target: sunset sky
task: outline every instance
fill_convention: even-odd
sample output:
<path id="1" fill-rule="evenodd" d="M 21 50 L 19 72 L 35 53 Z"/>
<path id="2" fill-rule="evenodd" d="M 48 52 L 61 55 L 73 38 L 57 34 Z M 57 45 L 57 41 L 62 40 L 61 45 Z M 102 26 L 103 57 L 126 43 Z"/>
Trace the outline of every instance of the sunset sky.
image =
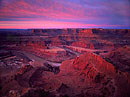
<path id="1" fill-rule="evenodd" d="M 0 28 L 3 29 L 8 29 L 12 28 L 12 29 L 41 28 L 95 28 L 93 27 L 102 28 L 130 28 L 130 0 L 0 0 Z"/>

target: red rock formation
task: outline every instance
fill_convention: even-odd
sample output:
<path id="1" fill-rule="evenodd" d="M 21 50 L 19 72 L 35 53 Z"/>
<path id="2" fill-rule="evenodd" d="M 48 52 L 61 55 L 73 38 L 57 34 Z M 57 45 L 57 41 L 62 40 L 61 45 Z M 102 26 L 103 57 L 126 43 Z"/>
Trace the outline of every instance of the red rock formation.
<path id="1" fill-rule="evenodd" d="M 74 42 L 70 45 L 73 46 L 81 47 L 85 48 L 86 47 L 86 43 L 85 43 L 81 41 L 77 42 Z"/>
<path id="2" fill-rule="evenodd" d="M 84 36 L 91 37 L 96 37 L 98 36 L 94 34 L 92 29 L 85 29 L 80 31 L 79 31 L 78 35 L 81 37 L 86 37 Z"/>
<path id="3" fill-rule="evenodd" d="M 106 61 L 99 56 L 95 55 L 91 53 L 87 53 L 85 54 L 80 56 L 74 59 L 65 61 L 62 64 L 60 68 L 60 73 L 56 74 L 54 74 L 51 72 L 46 71 L 47 69 L 43 67 L 33 68 L 29 66 L 26 66 L 22 68 L 19 72 L 15 74 L 15 79 L 11 79 L 13 80 L 9 83 L 5 82 L 4 87 L 2 84 L 2 92 L 7 93 L 11 90 L 18 90 L 23 91 L 22 93 L 18 91 L 13 91 L 13 94 L 12 93 L 9 95 L 16 95 L 14 94 L 24 95 L 21 97 L 28 97 L 25 95 L 31 95 L 29 91 L 33 89 L 36 90 L 31 92 L 33 94 L 39 95 L 39 91 L 38 93 L 39 88 L 49 92 L 48 96 L 49 95 L 53 94 L 53 96 L 60 97 L 68 96 L 71 97 L 129 97 L 130 95 L 129 91 L 130 89 L 130 74 L 126 72 L 122 72 L 119 70 L 115 69 L 115 67 L 110 63 Z M 14 85 L 15 83 L 15 87 L 10 87 L 12 88 L 7 89 L 7 87 Z M 9 80 L 6 79 L 8 82 L 10 79 Z M 40 96 L 35 96 L 38 97 Z"/>
<path id="4" fill-rule="evenodd" d="M 130 79 L 129 66 L 130 62 L 129 61 L 130 51 L 129 47 L 125 47 L 112 51 L 106 60 L 96 55 L 91 53 L 87 53 L 80 56 L 76 58 L 71 52 L 67 51 L 63 54 L 60 52 L 53 53 L 47 49 L 43 49 L 53 45 L 55 46 L 64 45 L 69 45 L 82 47 L 86 48 L 109 49 L 114 46 L 117 45 L 121 46 L 127 44 L 129 45 L 129 40 L 127 36 L 129 36 L 129 30 L 105 29 L 81 29 L 77 31 L 76 29 L 48 29 L 42 30 L 43 29 L 34 31 L 33 35 L 37 36 L 23 36 L 19 41 L 26 45 L 18 46 L 17 51 L 19 47 L 23 50 L 31 52 L 31 53 L 41 57 L 49 62 L 50 61 L 59 62 L 63 61 L 62 65 L 60 66 L 60 70 L 59 74 L 52 72 L 55 71 L 52 67 L 39 65 L 42 67 L 37 66 L 31 67 L 33 66 L 25 66 L 16 70 L 16 68 L 6 66 L 5 62 L 3 61 L 4 66 L 0 70 L 2 72 L 0 78 L 0 94 L 4 97 L 40 97 L 41 95 L 47 97 L 130 97 L 130 92 L 129 94 L 130 86 Z M 56 36 L 51 38 L 39 37 L 44 34 L 48 33 L 47 35 Z M 15 38 L 16 40 L 10 44 L 17 43 L 17 36 Z M 13 60 L 17 63 L 18 60 Z M 9 73 L 6 72 L 7 68 Z M 68 61 L 67 59 L 72 59 Z M 67 57 L 73 56 L 70 58 Z M 11 72 L 9 68 L 11 68 Z"/>
<path id="5" fill-rule="evenodd" d="M 50 45 L 53 46 L 58 46 L 63 44 L 61 42 L 63 41 L 59 41 L 61 40 L 57 37 L 55 37 L 51 39 L 51 41 Z"/>
<path id="6" fill-rule="evenodd" d="M 129 46 L 125 46 L 114 50 L 109 53 L 110 54 L 106 56 L 107 60 L 114 64 L 117 68 L 124 71 L 128 71 L 129 73 L 130 69 L 130 47 Z"/>
<path id="7" fill-rule="evenodd" d="M 44 48 L 42 49 L 46 48 L 45 43 L 43 41 L 39 42 L 31 42 L 31 41 L 27 43 L 27 46 L 29 46 L 35 49 L 40 48 Z"/>
<path id="8" fill-rule="evenodd" d="M 63 63 L 60 68 L 61 71 L 60 72 L 57 76 L 59 77 L 61 81 L 67 88 L 66 92 L 65 93 L 70 96 L 79 95 L 81 95 L 87 97 L 104 97 L 102 96 L 109 97 L 128 97 L 129 93 L 130 85 L 129 81 L 130 79 L 130 74 L 121 72 L 122 71 L 116 71 L 115 67 L 111 64 L 106 61 L 100 57 L 96 55 L 90 54 L 92 53 L 88 53 L 86 54 L 81 56 L 76 58 L 76 59 L 63 62 Z"/>
<path id="9" fill-rule="evenodd" d="M 84 40 L 82 41 L 73 42 L 71 45 L 72 46 L 80 47 L 85 48 L 94 49 L 94 45 L 90 42 Z"/>

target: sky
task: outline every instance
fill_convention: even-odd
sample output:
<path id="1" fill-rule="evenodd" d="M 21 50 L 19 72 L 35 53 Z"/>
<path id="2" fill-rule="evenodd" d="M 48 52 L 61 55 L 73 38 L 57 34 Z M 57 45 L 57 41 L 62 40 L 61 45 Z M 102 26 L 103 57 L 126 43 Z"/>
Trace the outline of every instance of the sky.
<path id="1" fill-rule="evenodd" d="M 130 28 L 130 0 L 0 0 L 0 29 L 20 29 L 39 28 L 88 28 Z"/>

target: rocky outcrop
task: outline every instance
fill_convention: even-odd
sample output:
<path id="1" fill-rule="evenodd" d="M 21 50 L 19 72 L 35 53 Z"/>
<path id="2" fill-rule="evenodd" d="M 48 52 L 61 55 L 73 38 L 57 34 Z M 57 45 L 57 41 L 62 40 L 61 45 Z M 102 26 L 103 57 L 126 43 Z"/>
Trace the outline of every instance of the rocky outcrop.
<path id="1" fill-rule="evenodd" d="M 33 97 L 41 97 L 40 95 L 47 95 L 44 97 L 51 97 L 53 94 L 53 97 L 104 97 L 129 97 L 130 95 L 129 91 L 130 89 L 130 74 L 126 72 L 123 72 L 117 69 L 115 69 L 114 65 L 101 58 L 101 57 L 91 53 L 86 53 L 74 59 L 64 61 L 60 67 L 60 72 L 54 73 L 51 70 L 52 67 L 49 67 L 50 69 L 43 67 L 38 67 L 26 66 L 19 70 L 20 71 L 15 73 L 14 77 L 5 80 L 10 82 L 9 83 L 5 82 L 4 85 L 1 85 L 2 89 L 1 88 L 2 95 L 21 95 L 21 97 L 24 97 L 37 95 Z M 15 84 L 15 88 L 11 86 Z M 6 88 L 9 87 L 11 88 Z M 18 97 L 20 96 L 15 96 Z"/>
<path id="2" fill-rule="evenodd" d="M 109 53 L 110 54 L 106 56 L 106 60 L 112 63 L 119 69 L 123 71 L 125 71 L 130 72 L 130 47 L 129 46 L 125 46 L 114 50 Z"/>
<path id="3" fill-rule="evenodd" d="M 100 57 L 96 55 L 90 54 L 92 53 L 88 53 L 86 54 L 81 56 L 76 58 L 76 59 L 63 62 L 63 63 L 60 68 L 60 72 L 58 75 L 58 76 L 63 84 L 64 84 L 61 89 L 60 91 L 63 91 L 65 88 L 65 94 L 70 96 L 69 97 L 77 96 L 75 97 L 112 97 L 128 97 L 130 94 L 129 95 L 130 84 L 129 79 L 130 81 L 130 74 L 121 72 L 120 70 L 116 70 L 114 66 L 106 61 Z M 62 89 L 63 87 L 64 85 L 64 89 Z M 125 84 L 124 85 L 124 86 L 121 85 Z"/>
<path id="4" fill-rule="evenodd" d="M 94 49 L 94 45 L 89 41 L 76 41 L 78 42 L 74 42 L 70 45 L 72 46 L 81 47 L 85 48 Z"/>

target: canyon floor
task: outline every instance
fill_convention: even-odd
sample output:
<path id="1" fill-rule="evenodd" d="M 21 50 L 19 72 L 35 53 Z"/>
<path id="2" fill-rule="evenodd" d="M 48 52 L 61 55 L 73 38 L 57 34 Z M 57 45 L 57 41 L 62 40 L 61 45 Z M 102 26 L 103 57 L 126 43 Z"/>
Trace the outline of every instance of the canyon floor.
<path id="1" fill-rule="evenodd" d="M 7 29 L 9 30 L 0 29 L 0 97 L 130 97 L 130 29 L 104 29 L 100 28 L 82 29 L 76 28 L 78 29 L 72 28 L 74 29 L 20 29 L 22 30 L 14 29 L 15 30 Z"/>

